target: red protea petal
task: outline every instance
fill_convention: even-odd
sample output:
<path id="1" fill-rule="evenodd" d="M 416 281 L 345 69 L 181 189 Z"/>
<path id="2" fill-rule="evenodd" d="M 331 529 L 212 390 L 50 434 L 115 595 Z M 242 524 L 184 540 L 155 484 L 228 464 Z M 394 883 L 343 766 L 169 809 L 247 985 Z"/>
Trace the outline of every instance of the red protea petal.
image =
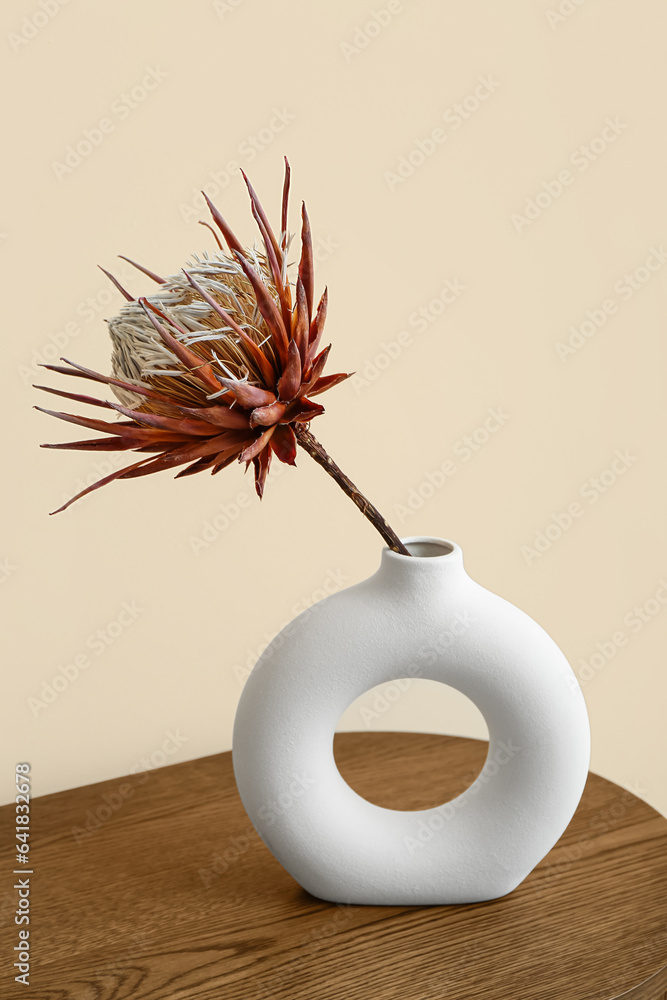
<path id="1" fill-rule="evenodd" d="M 270 446 L 280 461 L 286 464 L 294 466 L 297 449 L 296 438 L 292 428 L 288 425 L 279 425 L 271 439 Z"/>
<path id="2" fill-rule="evenodd" d="M 306 422 L 324 412 L 324 407 L 303 397 L 290 403 L 283 417 L 280 422 L 282 424 L 293 422 Z"/>
<path id="3" fill-rule="evenodd" d="M 212 203 L 205 192 L 201 192 L 205 199 L 214 220 L 220 229 L 231 252 L 238 251 L 243 257 L 244 253 L 242 246 L 216 207 Z"/>
<path id="4" fill-rule="evenodd" d="M 198 459 L 192 465 L 178 473 L 176 478 L 191 474 L 211 468 L 212 474 L 214 474 L 224 467 L 230 464 L 238 455 L 243 446 L 243 442 L 236 442 L 221 450 L 210 457 L 206 456 Z"/>
<path id="5" fill-rule="evenodd" d="M 295 341 L 291 341 L 289 345 L 286 365 L 282 375 L 278 383 L 278 389 L 279 399 L 285 401 L 289 401 L 296 395 L 301 383 L 301 360 L 299 350 Z"/>
<path id="6" fill-rule="evenodd" d="M 290 176 L 291 172 L 287 156 L 284 157 L 285 171 L 282 196 L 281 221 L 281 248 L 285 253 L 287 240 L 288 212 L 288 206 L 290 182 Z"/>
<path id="7" fill-rule="evenodd" d="M 232 429 L 244 429 L 249 427 L 249 416 L 247 412 L 239 408 L 230 408 L 226 406 L 212 406 L 208 407 L 179 407 L 183 412 L 206 421 L 211 424 L 221 427 Z"/>
<path id="8" fill-rule="evenodd" d="M 258 497 L 262 500 L 267 475 L 270 467 L 272 454 L 270 448 L 265 448 L 259 455 L 255 457 L 253 462 L 255 471 L 255 486 Z"/>
<path id="9" fill-rule="evenodd" d="M 133 478 L 194 461 L 209 456 L 218 455 L 224 451 L 237 454 L 248 441 L 248 436 L 237 432 L 229 432 L 206 440 L 190 441 L 172 448 L 152 460 L 150 466 L 144 466 L 129 470 L 123 478 Z"/>
<path id="10" fill-rule="evenodd" d="M 300 355 L 302 370 L 305 366 L 306 356 L 307 352 L 309 323 L 308 317 L 306 295 L 303 283 L 299 276 L 296 285 L 296 303 L 292 315 L 292 339 L 297 345 Z"/>
<path id="11" fill-rule="evenodd" d="M 253 440 L 250 432 L 244 431 L 223 431 L 219 435 L 187 445 L 182 446 L 170 453 L 178 462 L 183 458 L 190 460 L 194 458 L 209 455 L 236 448 L 240 450 Z"/>
<path id="12" fill-rule="evenodd" d="M 83 394 L 69 392 L 41 385 L 33 384 L 33 388 L 37 388 L 50 393 L 79 402 L 106 408 L 113 408 L 109 401 L 103 400 Z"/>
<path id="13" fill-rule="evenodd" d="M 239 461 L 248 461 L 256 457 L 266 446 L 269 442 L 276 428 L 275 424 L 268 428 L 242 451 L 239 456 Z"/>
<path id="14" fill-rule="evenodd" d="M 179 406 L 171 398 L 149 387 L 136 385 L 129 382 L 101 374 L 77 364 L 65 358 L 60 358 L 76 370 L 68 369 L 62 366 L 44 364 L 40 366 L 48 370 L 62 374 L 76 376 L 111 385 L 133 392 L 175 407 Z"/>
<path id="15" fill-rule="evenodd" d="M 306 209 L 305 202 L 302 202 L 302 229 L 301 234 L 302 250 L 298 273 L 304 287 L 306 297 L 308 324 L 311 321 L 314 295 L 314 271 L 312 239 L 310 225 Z"/>
<path id="16" fill-rule="evenodd" d="M 270 236 L 253 204 L 252 212 L 262 235 L 266 251 L 266 255 L 269 262 L 273 278 L 273 282 L 276 288 L 278 295 L 283 323 L 286 329 L 289 329 L 290 324 L 291 304 L 291 297 L 289 293 L 289 286 L 283 285 L 281 267 L 272 244 Z"/>
<path id="17" fill-rule="evenodd" d="M 125 433 L 121 436 L 111 436 L 83 441 L 48 443 L 41 444 L 40 447 L 58 450 L 89 450 L 120 451 L 133 449 L 138 451 L 151 450 L 157 450 L 161 451 L 179 445 L 191 444 L 194 439 L 190 436 L 148 428 L 134 428 L 127 428 Z"/>
<path id="18" fill-rule="evenodd" d="M 127 301 L 134 302 L 135 298 L 128 292 L 112 274 L 100 265 L 98 265 L 99 269 L 104 273 L 125 298 Z"/>
<path id="19" fill-rule="evenodd" d="M 274 300 L 265 284 L 244 257 L 237 253 L 236 257 L 246 276 L 252 285 L 259 310 L 274 337 L 281 363 L 285 364 L 288 344 L 288 338 L 282 317 Z"/>
<path id="20" fill-rule="evenodd" d="M 237 457 L 237 452 L 230 453 L 222 452 L 216 456 L 215 464 L 212 469 L 212 475 L 214 475 L 233 462 Z"/>
<path id="21" fill-rule="evenodd" d="M 244 170 L 241 168 L 241 173 L 248 189 L 250 195 L 253 212 L 257 216 L 265 230 L 277 261 L 281 255 L 280 248 L 269 222 L 255 191 Z"/>
<path id="22" fill-rule="evenodd" d="M 213 236 L 216 242 L 219 249 L 223 250 L 222 244 L 216 232 L 213 228 L 209 223 L 205 221 L 199 220 L 199 224 L 209 229 Z"/>
<path id="23" fill-rule="evenodd" d="M 217 460 L 217 456 L 198 459 L 190 465 L 178 472 L 174 478 L 180 478 L 204 471 L 215 466 Z"/>
<path id="24" fill-rule="evenodd" d="M 157 306 L 157 304 L 144 296 L 142 296 L 139 303 L 146 302 L 152 311 L 152 312 L 161 317 L 164 322 L 170 324 L 182 335 L 188 338 L 192 335 L 192 332 L 188 330 L 177 322 L 174 317 L 167 314 Z M 197 355 L 196 355 L 199 361 L 204 360 Z"/>
<path id="25" fill-rule="evenodd" d="M 291 308 L 291 297 L 289 293 L 289 286 L 283 285 L 282 272 L 283 254 L 268 219 L 256 194 L 244 171 L 240 170 L 250 193 L 252 212 L 262 235 L 275 286 L 279 296 L 284 327 L 289 330 L 289 319 Z"/>
<path id="26" fill-rule="evenodd" d="M 172 449 L 175 445 L 193 441 L 188 437 L 180 436 L 175 435 L 168 435 L 168 438 L 157 443 L 154 442 L 136 447 L 134 450 L 138 452 L 164 452 Z"/>
<path id="27" fill-rule="evenodd" d="M 132 421 L 118 421 L 113 423 L 61 412 L 49 410 L 36 406 L 35 409 L 68 422 L 112 435 L 115 441 L 129 442 L 130 447 L 150 442 L 165 443 L 174 439 L 192 441 L 192 434 L 181 434 L 175 431 L 152 427 L 143 427 Z M 128 446 L 124 444 L 119 444 L 119 450 Z M 46 447 L 54 447 L 51 445 L 42 445 Z"/>
<path id="28" fill-rule="evenodd" d="M 120 479 L 127 479 L 136 478 L 173 468 L 177 465 L 186 463 L 190 459 L 171 460 L 171 452 L 167 452 L 151 458 L 149 462 L 142 466 L 127 470 L 124 474 L 118 477 Z"/>
<path id="29" fill-rule="evenodd" d="M 97 489 L 119 478 L 124 474 L 132 470 L 152 461 L 151 457 L 143 458 L 138 462 L 115 471 L 87 487 L 68 500 L 64 505 L 49 513 L 55 514 L 64 510 L 77 500 Z"/>
<path id="30" fill-rule="evenodd" d="M 354 373 L 336 373 L 317 379 L 314 384 L 309 388 L 308 395 L 315 395 L 321 393 L 347 379 Z"/>
<path id="31" fill-rule="evenodd" d="M 174 468 L 176 466 L 213 455 L 218 456 L 220 452 L 220 440 L 211 439 L 210 440 L 186 447 L 176 448 L 157 456 L 149 464 L 129 470 L 120 478 L 135 478 L 161 471 Z M 237 454 L 242 446 L 239 442 L 230 445 L 226 450 L 230 453 Z"/>
<path id="32" fill-rule="evenodd" d="M 107 437 L 70 442 L 41 444 L 40 447 L 57 450 L 121 451 L 126 450 L 163 450 L 167 447 L 173 445 L 192 441 L 191 436 L 168 433 L 156 440 L 153 430 L 147 429 L 143 432 L 139 430 L 135 433 L 123 435 L 123 437 Z"/>
<path id="33" fill-rule="evenodd" d="M 220 387 L 218 381 L 213 373 L 210 363 L 206 362 L 199 356 L 174 337 L 156 318 L 152 313 L 159 312 L 146 298 L 142 297 L 139 301 L 154 327 L 168 348 L 172 351 L 185 367 L 189 369 L 207 388 L 218 391 Z"/>
<path id="34" fill-rule="evenodd" d="M 276 375 L 272 365 L 268 358 L 252 338 L 239 325 L 227 311 L 184 269 L 182 270 L 191 285 L 207 303 L 234 331 L 241 338 L 248 349 L 252 358 L 257 364 L 264 379 L 268 385 L 275 385 Z"/>
<path id="35" fill-rule="evenodd" d="M 149 390 L 148 395 L 157 398 L 166 405 L 170 406 L 175 414 L 182 413 L 199 419 L 214 427 L 224 427 L 241 430 L 250 426 L 248 414 L 240 409 L 231 409 L 225 405 L 211 406 L 182 406 L 159 393 L 154 393 Z M 54 389 L 45 385 L 35 385 L 34 389 L 43 389 L 47 392 L 93 406 L 101 406 L 131 415 L 134 419 L 144 423 L 151 423 L 155 426 L 167 427 L 167 423 L 158 423 L 152 419 L 152 415 L 140 410 L 127 410 L 116 403 L 75 392 L 67 392 L 63 389 Z M 206 430 L 202 426 L 197 430 L 190 429 L 184 433 L 202 434 L 213 432 L 210 425 Z M 62 371 L 69 375 L 79 375 L 77 371 L 71 372 L 56 365 L 49 365 L 49 369 Z M 105 376 L 99 375 L 94 381 L 106 382 Z M 82 373 L 82 378 L 91 378 L 98 373 L 86 374 Z M 122 384 L 123 388 L 134 388 L 127 382 Z M 120 381 L 115 378 L 114 383 Z"/>
<path id="36" fill-rule="evenodd" d="M 315 356 L 323 331 L 327 313 L 328 299 L 328 291 L 326 286 L 318 305 L 315 317 L 310 325 L 308 359 L 310 360 Z"/>
<path id="37" fill-rule="evenodd" d="M 316 356 L 309 367 L 307 380 L 303 382 L 300 394 L 307 395 L 309 387 L 314 384 L 316 380 L 320 377 L 325 366 L 332 346 L 330 345 Z"/>
<path id="38" fill-rule="evenodd" d="M 35 406 L 34 408 L 39 411 L 65 421 L 96 430 L 116 435 L 123 435 L 127 427 L 133 426 L 125 422 L 111 422 L 88 418 Z"/>
<path id="39" fill-rule="evenodd" d="M 224 386 L 228 387 L 242 407 L 251 408 L 264 406 L 276 401 L 276 397 L 274 393 L 246 382 L 221 377 L 220 381 Z"/>
<path id="40" fill-rule="evenodd" d="M 39 447 L 55 450 L 87 450 L 116 451 L 129 450 L 136 447 L 135 442 L 129 440 L 125 441 L 116 437 L 109 437 L 58 443 L 43 443 Z"/>
<path id="41" fill-rule="evenodd" d="M 255 408 L 251 413 L 249 422 L 251 427 L 262 426 L 268 426 L 278 422 L 283 415 L 286 409 L 286 403 L 281 401 L 276 401 L 266 406 Z"/>
<path id="42" fill-rule="evenodd" d="M 198 436 L 212 436 L 214 431 L 210 424 L 200 419 L 174 417 L 134 410 L 115 403 L 109 404 L 116 410 L 141 424 L 145 424 L 152 427 L 168 430 L 184 434 Z"/>
<path id="43" fill-rule="evenodd" d="M 150 270 L 130 259 L 122 255 L 118 255 L 120 259 L 124 260 L 157 283 L 162 284 L 166 283 L 166 280 Z"/>

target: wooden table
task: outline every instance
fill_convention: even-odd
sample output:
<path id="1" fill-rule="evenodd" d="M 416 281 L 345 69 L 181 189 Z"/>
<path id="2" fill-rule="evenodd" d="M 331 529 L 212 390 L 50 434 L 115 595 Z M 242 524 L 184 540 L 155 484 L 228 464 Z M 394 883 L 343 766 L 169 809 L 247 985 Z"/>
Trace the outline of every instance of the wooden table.
<path id="1" fill-rule="evenodd" d="M 280 866 L 252 829 L 235 789 L 230 752 L 43 797 L 32 802 L 31 969 L 29 988 L 13 983 L 14 897 L 3 888 L 0 996 L 35 1000 L 448 1000 L 663 1000 L 667 997 L 667 820 L 629 792 L 591 773 L 579 810 L 559 844 L 515 892 L 494 902 L 445 907 L 376 907 L 335 905 L 309 896 Z M 390 733 L 337 734 L 334 751 L 342 772 L 352 786 L 378 804 L 400 808 L 424 808 L 449 799 L 470 783 L 484 762 L 486 743 L 453 737 Z M 3 874 L 18 867 L 5 847 L 13 836 L 13 805 L 2 808 Z"/>

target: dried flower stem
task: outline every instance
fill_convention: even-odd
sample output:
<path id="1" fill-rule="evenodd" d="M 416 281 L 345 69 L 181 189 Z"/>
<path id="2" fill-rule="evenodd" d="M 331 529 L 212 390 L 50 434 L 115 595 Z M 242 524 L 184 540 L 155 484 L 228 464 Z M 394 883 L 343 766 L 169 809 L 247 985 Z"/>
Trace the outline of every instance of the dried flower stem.
<path id="1" fill-rule="evenodd" d="M 379 532 L 392 550 L 403 555 L 411 554 L 373 504 L 365 497 L 342 471 L 307 427 L 300 423 L 295 423 L 294 429 L 297 440 L 300 445 L 319 465 L 323 467 L 341 488 L 353 501 L 363 514 Z"/>

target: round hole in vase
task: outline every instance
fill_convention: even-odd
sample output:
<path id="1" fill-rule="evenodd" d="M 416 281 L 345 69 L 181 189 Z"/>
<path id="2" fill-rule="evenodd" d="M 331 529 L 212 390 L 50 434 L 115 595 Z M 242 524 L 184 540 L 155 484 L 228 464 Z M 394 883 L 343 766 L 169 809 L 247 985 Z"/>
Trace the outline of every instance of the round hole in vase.
<path id="1" fill-rule="evenodd" d="M 355 700 L 339 718 L 334 739 L 334 756 L 339 772 L 350 787 L 370 803 L 392 809 L 418 810 L 440 806 L 462 794 L 477 778 L 483 767 L 488 749 L 489 734 L 483 715 L 472 701 L 453 687 L 412 674 L 369 689 Z M 402 757 L 419 754 L 420 734 L 431 734 L 431 740 L 438 742 L 438 733 L 471 737 L 479 743 L 472 751 L 474 760 L 465 775 L 452 778 L 448 764 L 448 742 L 446 736 L 440 738 L 439 767 L 431 773 L 431 782 L 425 785 L 422 776 L 418 782 L 405 761 L 397 768 L 394 757 L 387 759 L 387 739 Z M 336 736 L 345 731 L 358 732 L 360 749 L 354 757 L 339 751 Z M 419 733 L 405 727 L 405 717 L 419 720 Z M 372 738 L 375 731 L 385 733 L 382 744 Z"/>
<path id="2" fill-rule="evenodd" d="M 520 609 L 472 580 L 464 570 L 462 550 L 451 540 L 422 536 L 404 539 L 411 556 L 383 549 L 379 569 L 370 578 L 328 597 L 302 613 L 269 644 L 247 679 L 237 710 L 233 736 L 233 761 L 237 786 L 248 815 L 270 851 L 301 886 L 316 897 L 338 903 L 410 905 L 471 903 L 501 897 L 517 887 L 554 845 L 568 825 L 584 789 L 590 756 L 590 733 L 583 693 L 564 655 L 546 631 Z M 405 676 L 407 664 L 418 664 L 419 676 L 454 687 L 474 703 L 485 718 L 490 738 L 487 760 L 477 779 L 461 795 L 439 807 L 408 811 L 372 805 L 352 789 L 338 772 L 332 748 L 339 716 L 365 691 Z"/>

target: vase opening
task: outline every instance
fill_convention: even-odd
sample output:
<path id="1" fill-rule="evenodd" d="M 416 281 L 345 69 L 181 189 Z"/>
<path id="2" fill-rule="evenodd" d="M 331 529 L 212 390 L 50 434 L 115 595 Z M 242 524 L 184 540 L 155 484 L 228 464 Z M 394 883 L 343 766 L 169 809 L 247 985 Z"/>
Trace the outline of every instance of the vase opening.
<path id="1" fill-rule="evenodd" d="M 402 539 L 412 557 L 423 558 L 436 558 L 450 555 L 454 550 L 454 546 L 449 542 L 434 538 L 424 538 Z M 401 558 L 410 558 L 404 556 Z"/>

